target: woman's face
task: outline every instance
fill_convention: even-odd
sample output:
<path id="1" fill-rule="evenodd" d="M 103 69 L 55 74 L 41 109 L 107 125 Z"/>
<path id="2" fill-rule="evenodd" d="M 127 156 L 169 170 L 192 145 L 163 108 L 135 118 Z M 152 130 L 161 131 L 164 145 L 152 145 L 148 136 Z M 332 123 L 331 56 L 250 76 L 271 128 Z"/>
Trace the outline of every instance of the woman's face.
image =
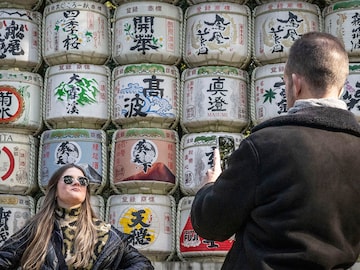
<path id="1" fill-rule="evenodd" d="M 79 207 L 86 197 L 87 188 L 85 185 L 81 185 L 78 179 L 80 177 L 84 177 L 84 174 L 77 168 L 73 167 L 66 170 L 62 175 L 59 180 L 57 184 L 57 191 L 56 193 L 58 206 L 64 208 L 74 208 Z M 65 176 L 65 181 L 63 180 Z M 72 183 L 70 183 L 71 181 L 72 179 Z"/>

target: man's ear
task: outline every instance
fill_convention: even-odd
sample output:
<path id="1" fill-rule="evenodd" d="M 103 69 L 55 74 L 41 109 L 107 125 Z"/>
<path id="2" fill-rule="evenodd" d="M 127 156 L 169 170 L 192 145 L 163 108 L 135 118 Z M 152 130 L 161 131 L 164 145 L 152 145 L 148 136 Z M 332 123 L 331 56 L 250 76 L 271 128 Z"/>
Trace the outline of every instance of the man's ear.
<path id="1" fill-rule="evenodd" d="M 302 93 L 303 83 L 302 77 L 297 74 L 293 73 L 291 74 L 292 78 L 293 85 L 292 92 L 293 90 L 293 95 L 295 98 L 295 100 L 299 98 L 299 97 Z"/>
<path id="2" fill-rule="evenodd" d="M 338 96 L 338 98 L 342 98 L 341 97 L 345 90 L 345 84 L 340 90 Z"/>

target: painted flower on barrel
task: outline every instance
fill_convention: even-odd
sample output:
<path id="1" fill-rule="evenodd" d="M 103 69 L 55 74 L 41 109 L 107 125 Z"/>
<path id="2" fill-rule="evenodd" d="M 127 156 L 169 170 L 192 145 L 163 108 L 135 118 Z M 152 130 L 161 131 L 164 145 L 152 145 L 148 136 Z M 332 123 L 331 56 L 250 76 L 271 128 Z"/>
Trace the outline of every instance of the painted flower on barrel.
<path id="1" fill-rule="evenodd" d="M 100 92 L 98 89 L 98 82 L 94 79 L 80 78 L 80 76 L 76 74 L 73 74 L 68 82 L 61 82 L 60 85 L 55 88 L 55 95 L 58 101 L 67 102 L 66 109 L 67 114 L 79 114 L 79 106 L 83 106 L 92 104 L 97 102 L 97 96 Z"/>

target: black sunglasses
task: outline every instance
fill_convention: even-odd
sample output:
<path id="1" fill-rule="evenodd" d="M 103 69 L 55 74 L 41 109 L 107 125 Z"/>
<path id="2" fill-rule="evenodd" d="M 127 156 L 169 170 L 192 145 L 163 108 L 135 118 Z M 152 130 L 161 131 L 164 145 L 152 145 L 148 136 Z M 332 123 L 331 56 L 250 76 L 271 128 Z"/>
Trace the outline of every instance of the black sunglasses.
<path id="1" fill-rule="evenodd" d="M 81 186 L 88 186 L 89 184 L 89 179 L 87 177 L 83 176 L 79 176 L 77 179 Z M 71 185 L 74 181 L 75 180 L 73 176 L 69 175 L 65 175 L 64 177 L 63 175 L 63 180 L 65 184 Z"/>

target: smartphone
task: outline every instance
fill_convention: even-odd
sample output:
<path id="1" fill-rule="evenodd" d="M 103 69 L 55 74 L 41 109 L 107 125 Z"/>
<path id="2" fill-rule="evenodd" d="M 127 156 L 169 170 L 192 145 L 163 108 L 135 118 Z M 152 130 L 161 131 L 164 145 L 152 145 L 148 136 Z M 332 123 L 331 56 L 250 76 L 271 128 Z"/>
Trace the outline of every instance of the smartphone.
<path id="1" fill-rule="evenodd" d="M 221 169 L 223 170 L 227 168 L 228 166 L 228 160 L 231 154 L 235 149 L 235 142 L 233 137 L 231 136 L 219 136 L 217 142 L 217 146 L 219 150 L 220 154 L 221 164 Z"/>

